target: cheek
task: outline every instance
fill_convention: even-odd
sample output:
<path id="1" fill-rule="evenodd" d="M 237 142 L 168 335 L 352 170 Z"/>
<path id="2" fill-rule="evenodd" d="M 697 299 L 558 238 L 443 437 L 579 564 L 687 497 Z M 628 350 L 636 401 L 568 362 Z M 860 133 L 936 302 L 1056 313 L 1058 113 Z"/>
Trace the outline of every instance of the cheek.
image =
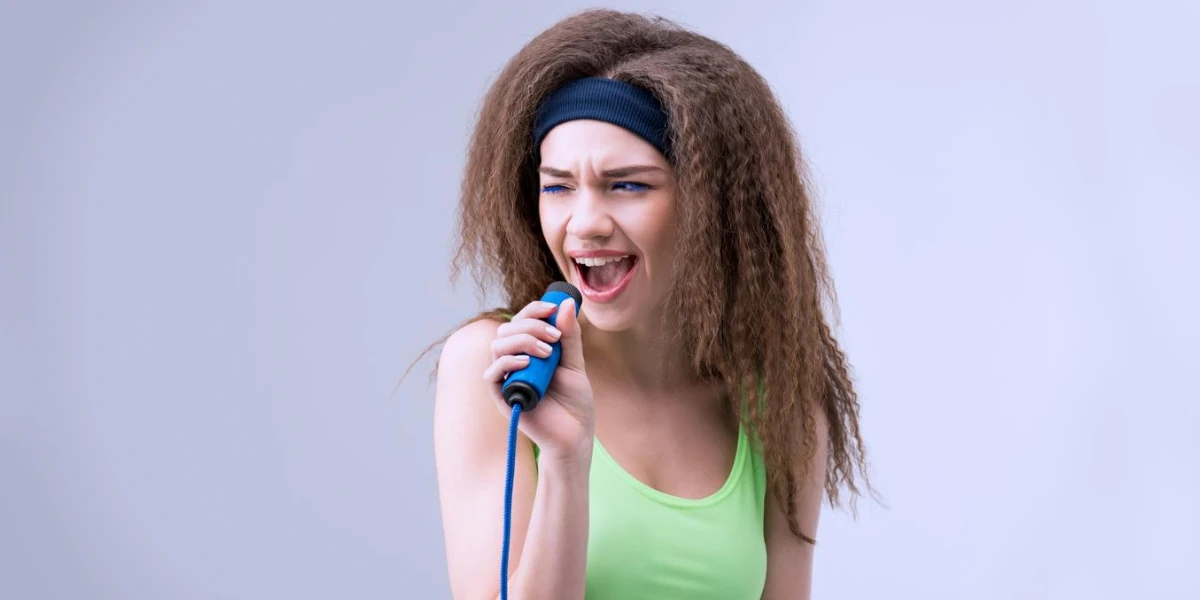
<path id="1" fill-rule="evenodd" d="M 562 247 L 565 234 L 565 216 L 561 212 L 547 207 L 539 202 L 539 219 L 543 238 L 557 261 L 561 262 L 563 258 L 562 254 Z"/>
<path id="2" fill-rule="evenodd" d="M 674 253 L 676 233 L 676 224 L 677 220 L 675 200 L 673 196 L 666 201 L 655 207 L 646 222 L 653 224 L 653 234 L 658 241 L 659 250 L 670 254 Z"/>
<path id="3" fill-rule="evenodd" d="M 650 254 L 651 267 L 655 275 L 668 275 L 673 267 L 673 261 L 676 250 L 676 219 L 673 202 L 670 198 L 663 202 L 650 205 L 634 220 L 638 228 L 639 245 Z"/>

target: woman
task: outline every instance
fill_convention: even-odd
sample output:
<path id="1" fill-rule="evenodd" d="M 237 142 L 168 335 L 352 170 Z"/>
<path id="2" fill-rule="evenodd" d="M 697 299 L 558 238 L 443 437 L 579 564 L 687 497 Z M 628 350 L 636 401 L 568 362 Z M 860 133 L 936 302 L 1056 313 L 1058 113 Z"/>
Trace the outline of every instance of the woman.
<path id="1" fill-rule="evenodd" d="M 439 360 L 435 417 L 435 452 L 451 585 L 455 598 L 493 598 L 498 594 L 508 409 L 499 395 L 504 377 L 560 340 L 563 354 L 551 385 L 537 409 L 522 416 L 513 494 L 509 587 L 514 598 L 788 598 L 808 598 L 818 516 L 825 493 L 833 505 L 862 486 L 864 455 L 849 367 L 830 332 L 822 302 L 834 296 L 790 124 L 763 79 L 729 48 L 663 19 L 596 9 L 572 16 L 537 36 L 510 61 L 485 98 L 469 151 L 461 210 L 461 243 L 454 267 L 471 266 L 481 284 L 499 280 L 507 306 L 477 317 L 448 337 Z M 537 302 L 548 282 L 567 280 L 585 293 L 578 318 L 571 300 L 558 307 Z M 541 321 L 557 310 L 557 330 Z"/>

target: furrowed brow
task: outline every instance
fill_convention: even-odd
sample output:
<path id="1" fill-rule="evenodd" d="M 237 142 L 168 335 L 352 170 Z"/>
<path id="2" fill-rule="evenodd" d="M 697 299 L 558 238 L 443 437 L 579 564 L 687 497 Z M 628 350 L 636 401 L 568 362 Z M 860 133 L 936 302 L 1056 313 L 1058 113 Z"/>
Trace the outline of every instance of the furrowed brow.
<path id="1" fill-rule="evenodd" d="M 662 168 L 651 165 L 632 165 L 606 170 L 600 173 L 602 177 L 609 178 L 619 178 L 647 172 L 663 172 Z M 574 178 L 574 174 L 568 171 L 548 166 L 540 166 L 539 172 L 550 176 L 569 179 Z"/>

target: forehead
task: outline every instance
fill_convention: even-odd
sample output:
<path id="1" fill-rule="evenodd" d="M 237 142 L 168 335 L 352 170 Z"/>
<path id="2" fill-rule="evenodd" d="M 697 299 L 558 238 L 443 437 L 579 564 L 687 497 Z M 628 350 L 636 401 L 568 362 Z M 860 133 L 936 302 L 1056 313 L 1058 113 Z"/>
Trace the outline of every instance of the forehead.
<path id="1" fill-rule="evenodd" d="M 649 164 L 664 167 L 668 165 L 665 157 L 651 144 L 637 135 L 621 127 L 604 121 L 579 119 L 562 123 L 550 131 L 543 140 L 540 151 L 544 164 L 567 168 L 575 163 L 585 161 L 604 166 L 632 163 Z"/>

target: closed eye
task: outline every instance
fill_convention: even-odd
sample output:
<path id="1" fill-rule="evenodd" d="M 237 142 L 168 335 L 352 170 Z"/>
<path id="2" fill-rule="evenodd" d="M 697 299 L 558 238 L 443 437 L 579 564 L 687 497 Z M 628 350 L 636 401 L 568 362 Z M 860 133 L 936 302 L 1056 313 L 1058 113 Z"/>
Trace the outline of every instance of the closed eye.
<path id="1" fill-rule="evenodd" d="M 647 191 L 646 190 L 650 189 L 650 186 L 641 183 L 633 182 L 615 182 L 613 187 L 622 186 L 630 186 L 632 187 L 624 188 L 628 191 L 633 192 Z"/>
<path id="2" fill-rule="evenodd" d="M 634 182 L 619 181 L 613 184 L 614 189 L 619 189 L 630 192 L 640 192 L 652 189 L 652 186 L 645 184 Z M 553 194 L 562 193 L 568 189 L 562 185 L 546 185 L 541 188 L 542 193 Z"/>

